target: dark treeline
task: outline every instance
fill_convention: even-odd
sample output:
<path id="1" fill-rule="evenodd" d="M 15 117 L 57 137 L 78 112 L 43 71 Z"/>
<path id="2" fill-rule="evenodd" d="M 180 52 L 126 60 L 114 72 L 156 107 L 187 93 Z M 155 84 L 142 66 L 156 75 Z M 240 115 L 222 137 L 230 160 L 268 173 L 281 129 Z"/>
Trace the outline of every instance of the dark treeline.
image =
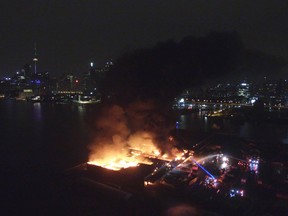
<path id="1" fill-rule="evenodd" d="M 243 45 L 240 35 L 236 32 L 213 32 L 204 37 L 195 37 L 191 36 L 183 38 L 180 42 L 170 41 L 159 43 L 154 48 L 137 50 L 123 56 L 116 61 L 113 69 L 108 75 L 104 87 L 104 91 L 115 95 L 118 101 L 127 102 L 133 101 L 136 99 L 155 99 L 161 103 L 171 102 L 175 96 L 185 89 L 206 84 L 214 80 L 218 80 L 224 77 L 235 77 L 237 73 L 246 76 L 245 72 L 250 73 L 251 71 L 255 73 L 262 68 L 264 62 L 265 68 L 272 64 L 282 64 L 282 61 L 270 61 L 272 58 L 259 52 L 247 51 Z M 253 63 L 261 66 L 254 66 Z M 251 68 L 250 72 L 247 68 Z"/>

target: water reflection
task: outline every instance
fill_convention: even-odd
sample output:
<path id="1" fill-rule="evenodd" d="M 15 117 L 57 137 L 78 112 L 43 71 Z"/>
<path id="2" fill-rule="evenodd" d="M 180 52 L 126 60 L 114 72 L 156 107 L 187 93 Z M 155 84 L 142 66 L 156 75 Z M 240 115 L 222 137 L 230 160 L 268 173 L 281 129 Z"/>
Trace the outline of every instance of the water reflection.
<path id="1" fill-rule="evenodd" d="M 206 119 L 205 116 L 208 113 L 205 111 L 200 111 L 196 113 L 186 114 L 180 115 L 178 119 L 177 118 L 178 125 L 177 123 L 178 129 L 197 130 L 201 130 L 205 132 L 207 132 L 212 128 L 209 126 L 209 122 L 206 116 Z"/>
<path id="2" fill-rule="evenodd" d="M 209 129 L 208 118 L 207 116 L 206 116 L 204 116 L 204 129 L 206 133 Z"/>
<path id="3" fill-rule="evenodd" d="M 79 117 L 83 118 L 86 113 L 86 106 L 81 105 L 77 105 L 77 109 Z"/>
<path id="4" fill-rule="evenodd" d="M 33 106 L 34 110 L 33 108 L 33 114 L 34 118 L 38 121 L 41 121 L 42 120 L 42 116 L 41 103 L 34 103 Z"/>

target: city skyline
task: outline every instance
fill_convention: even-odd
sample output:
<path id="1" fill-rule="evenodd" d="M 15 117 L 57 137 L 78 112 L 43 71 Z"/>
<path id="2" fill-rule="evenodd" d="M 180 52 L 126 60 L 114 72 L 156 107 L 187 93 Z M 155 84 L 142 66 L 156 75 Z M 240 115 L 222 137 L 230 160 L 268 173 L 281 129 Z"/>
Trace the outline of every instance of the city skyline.
<path id="1" fill-rule="evenodd" d="M 273 2 L 269 1 L 255 1 L 251 2 L 235 1 L 231 2 L 219 1 L 197 2 L 193 1 L 159 1 L 155 2 L 143 1 L 126 1 L 122 2 L 114 1 L 96 1 L 92 3 L 76 1 L 25 1 L 7 1 L 1 8 L 1 23 L 3 31 L 0 36 L 1 40 L 1 47 L 0 56 L 2 60 L 0 67 L 0 76 L 10 75 L 20 69 L 25 63 L 32 63 L 34 42 L 37 42 L 37 51 L 39 55 L 39 63 L 36 68 L 43 72 L 47 71 L 57 76 L 64 72 L 78 74 L 89 70 L 89 64 L 92 60 L 97 65 L 110 58 L 116 59 L 126 52 L 136 49 L 154 46 L 158 42 L 173 39 L 177 41 L 188 35 L 199 37 L 207 34 L 211 31 L 237 31 L 241 35 L 246 48 L 256 49 L 272 55 L 288 59 L 287 49 L 288 45 L 285 27 L 285 22 L 288 18 L 286 1 Z"/>

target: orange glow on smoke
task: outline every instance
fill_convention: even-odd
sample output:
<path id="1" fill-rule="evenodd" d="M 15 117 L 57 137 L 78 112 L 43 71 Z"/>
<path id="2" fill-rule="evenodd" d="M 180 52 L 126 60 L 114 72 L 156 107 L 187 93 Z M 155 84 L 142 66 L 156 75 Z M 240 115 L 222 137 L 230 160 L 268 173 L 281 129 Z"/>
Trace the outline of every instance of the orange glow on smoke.
<path id="1" fill-rule="evenodd" d="M 177 155 L 180 159 L 183 153 L 172 147 L 174 142 L 173 137 L 167 137 L 167 140 L 163 139 L 167 135 L 164 118 L 154 113 L 155 108 L 153 103 L 136 102 L 125 108 L 116 105 L 110 108 L 104 109 L 96 123 L 97 130 L 94 142 L 89 147 L 91 150 L 88 163 L 114 170 L 119 170 L 125 168 L 138 166 L 140 164 L 152 164 L 151 159 L 154 158 L 169 161 L 173 160 Z"/>

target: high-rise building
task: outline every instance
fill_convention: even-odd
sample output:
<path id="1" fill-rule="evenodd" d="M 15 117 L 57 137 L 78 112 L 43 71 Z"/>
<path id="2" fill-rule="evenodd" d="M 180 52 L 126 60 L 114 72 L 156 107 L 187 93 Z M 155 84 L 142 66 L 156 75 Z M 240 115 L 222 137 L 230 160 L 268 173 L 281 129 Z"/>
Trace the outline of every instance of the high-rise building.
<path id="1" fill-rule="evenodd" d="M 243 82 L 239 84 L 238 87 L 238 96 L 246 98 L 246 99 L 249 98 L 250 94 L 250 87 L 249 83 Z"/>
<path id="2" fill-rule="evenodd" d="M 31 85 L 32 76 L 33 74 L 32 70 L 32 66 L 30 64 L 26 64 L 22 67 L 21 72 L 21 74 L 24 76 L 25 80 L 27 86 Z"/>
<path id="3" fill-rule="evenodd" d="M 96 86 L 97 76 L 95 67 L 93 62 L 91 62 L 90 65 L 90 67 L 87 73 L 84 74 L 83 80 L 84 90 L 90 91 L 94 89 Z"/>

